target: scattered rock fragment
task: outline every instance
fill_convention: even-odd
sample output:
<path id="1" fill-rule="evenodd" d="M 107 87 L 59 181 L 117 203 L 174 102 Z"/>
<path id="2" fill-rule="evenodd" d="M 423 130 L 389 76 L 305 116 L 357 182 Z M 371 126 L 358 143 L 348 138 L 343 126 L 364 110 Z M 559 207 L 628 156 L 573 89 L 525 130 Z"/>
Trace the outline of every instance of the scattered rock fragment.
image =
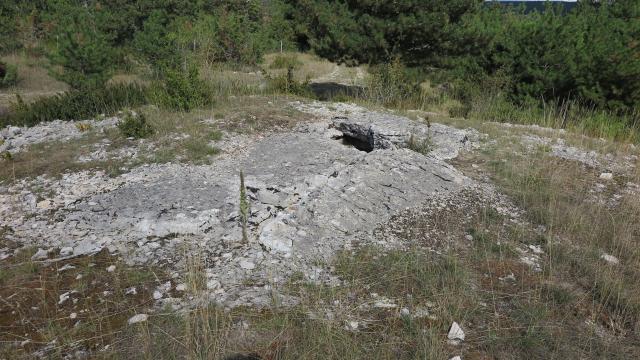
<path id="1" fill-rule="evenodd" d="M 452 345 L 459 345 L 465 338 L 465 334 L 464 332 L 457 322 L 453 322 L 448 333 L 448 343 Z"/>
<path id="2" fill-rule="evenodd" d="M 53 208 L 53 204 L 52 200 L 48 199 L 44 200 L 43 200 L 37 203 L 36 207 L 39 209 L 44 210 L 49 210 Z"/>
<path id="3" fill-rule="evenodd" d="M 125 291 L 125 295 L 137 295 L 137 290 L 135 286 L 133 286 L 131 287 L 126 289 Z"/>
<path id="4" fill-rule="evenodd" d="M 613 174 L 608 172 L 607 172 L 599 174 L 601 175 L 598 177 L 603 180 L 612 180 L 613 178 Z"/>
<path id="5" fill-rule="evenodd" d="M 539 254 L 544 254 L 544 252 L 541 246 L 539 245 L 529 245 L 528 247 L 534 254 L 541 255 Z"/>
<path id="6" fill-rule="evenodd" d="M 71 247 L 63 247 L 60 251 L 60 256 L 64 257 L 71 256 L 73 253 L 73 248 Z"/>
<path id="7" fill-rule="evenodd" d="M 619 264 L 619 259 L 616 257 L 612 255 L 608 254 L 602 254 L 601 257 L 603 260 L 610 264 L 615 265 Z"/>
<path id="8" fill-rule="evenodd" d="M 384 297 L 378 296 L 374 296 L 375 300 L 372 306 L 374 308 L 387 309 L 391 309 L 399 307 L 390 299 Z"/>
<path id="9" fill-rule="evenodd" d="M 148 320 L 148 315 L 146 314 L 137 314 L 128 319 L 128 324 L 131 325 L 138 323 L 145 322 Z"/>
<path id="10" fill-rule="evenodd" d="M 221 285 L 219 281 L 214 279 L 211 279 L 207 281 L 206 285 L 207 289 L 212 290 L 214 290 L 220 288 Z M 181 290 L 184 291 L 184 290 L 185 289 Z"/>
<path id="11" fill-rule="evenodd" d="M 60 295 L 58 305 L 62 305 L 70 298 L 72 294 L 76 293 L 76 291 L 75 290 L 71 290 L 73 291 L 66 292 Z"/>
<path id="12" fill-rule="evenodd" d="M 347 323 L 345 327 L 347 330 L 354 331 L 358 330 L 359 326 L 359 322 L 354 320 L 353 320 L 345 322 Z"/>
<path id="13" fill-rule="evenodd" d="M 247 260 L 241 260 L 239 264 L 242 269 L 247 270 L 251 270 L 255 269 L 256 265 L 252 262 Z"/>
<path id="14" fill-rule="evenodd" d="M 75 269 L 76 267 L 74 265 L 70 264 L 65 264 L 65 265 L 59 268 L 58 268 L 57 272 L 63 272 L 69 270 Z"/>
<path id="15" fill-rule="evenodd" d="M 106 271 L 110 273 L 112 273 L 116 270 L 116 266 L 114 265 L 110 265 L 110 266 L 106 268 Z"/>
<path id="16" fill-rule="evenodd" d="M 45 250 L 41 248 L 38 248 L 38 249 L 34 255 L 32 255 L 31 260 L 43 260 L 48 258 L 49 252 L 48 250 Z"/>
<path id="17" fill-rule="evenodd" d="M 431 316 L 427 307 L 417 307 L 416 309 L 415 307 L 413 314 L 413 318 L 419 319 L 422 318 L 428 317 L 431 319 L 435 319 L 435 316 L 432 315 Z"/>

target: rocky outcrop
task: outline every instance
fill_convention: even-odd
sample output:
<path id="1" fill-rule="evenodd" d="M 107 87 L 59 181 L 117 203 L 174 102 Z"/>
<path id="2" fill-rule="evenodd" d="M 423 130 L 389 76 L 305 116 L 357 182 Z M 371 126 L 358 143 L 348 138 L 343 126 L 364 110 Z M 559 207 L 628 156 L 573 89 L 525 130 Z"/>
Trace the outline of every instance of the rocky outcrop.
<path id="1" fill-rule="evenodd" d="M 310 280 L 332 281 L 329 273 L 317 266 L 318 262 L 328 260 L 348 243 L 373 241 L 373 230 L 399 211 L 457 193 L 469 185 L 471 181 L 443 160 L 472 145 L 475 133 L 435 124 L 430 126 L 397 116 L 374 112 L 357 112 L 303 125 L 292 131 L 269 135 L 247 145 L 243 152 L 222 156 L 211 165 L 202 166 L 171 164 L 142 166 L 115 178 L 88 172 L 69 174 L 59 180 L 40 178 L 17 184 L 0 192 L 0 226 L 10 227 L 11 239 L 20 243 L 41 246 L 46 257 L 51 249 L 65 249 L 65 253 L 77 255 L 96 252 L 101 249 L 117 252 L 128 262 L 134 264 L 159 264 L 184 272 L 186 258 L 195 253 L 208 264 L 208 283 L 213 284 L 211 298 L 228 306 L 247 305 L 265 306 L 274 299 L 270 288 L 291 274 L 302 272 Z M 248 242 L 243 242 L 238 210 L 241 169 L 245 175 L 247 199 L 250 205 L 248 223 Z M 409 136 L 430 137 L 435 145 L 433 152 L 425 155 L 406 148 Z M 340 140 L 344 137 L 357 138 L 371 145 L 369 153 Z M 52 195 L 39 201 L 28 189 L 39 186 Z M 260 286 L 245 286 L 249 278 Z"/>

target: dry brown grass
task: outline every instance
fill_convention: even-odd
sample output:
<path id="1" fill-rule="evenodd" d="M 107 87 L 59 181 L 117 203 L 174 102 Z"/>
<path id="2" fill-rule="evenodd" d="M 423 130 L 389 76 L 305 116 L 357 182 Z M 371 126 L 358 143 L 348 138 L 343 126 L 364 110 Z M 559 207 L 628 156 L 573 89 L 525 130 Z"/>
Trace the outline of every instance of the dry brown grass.
<path id="1" fill-rule="evenodd" d="M 42 59 L 31 58 L 21 54 L 4 55 L 1 60 L 10 64 L 17 65 L 18 69 L 18 83 L 14 86 L 0 90 L 0 108 L 7 108 L 12 103 L 16 101 L 15 94 L 20 94 L 24 101 L 28 102 L 36 99 L 40 97 L 50 96 L 68 89 L 67 85 L 54 79 L 49 75 L 45 65 L 45 61 Z"/>
<path id="2" fill-rule="evenodd" d="M 313 82 L 331 82 L 342 83 L 352 85 L 363 85 L 367 75 L 367 70 L 365 66 L 355 67 L 350 67 L 335 64 L 311 54 L 303 53 L 287 52 L 282 54 L 278 53 L 266 54 L 265 61 L 262 67 L 269 73 L 275 76 L 286 74 L 287 69 L 271 69 L 271 65 L 278 56 L 287 56 L 297 59 L 301 63 L 300 67 L 294 70 L 294 74 L 295 80 L 302 82 L 309 79 Z"/>
<path id="3" fill-rule="evenodd" d="M 114 128 L 105 133 L 101 133 L 91 130 L 86 130 L 87 134 L 81 138 L 70 141 L 58 141 L 35 144 L 8 159 L 0 159 L 0 181 L 6 184 L 20 179 L 42 175 L 57 177 L 66 172 L 80 171 L 89 169 L 102 170 L 114 175 L 120 173 L 121 169 L 125 165 L 125 161 L 116 159 L 105 161 L 95 161 L 80 163 L 78 157 L 89 155 L 95 149 L 91 146 L 103 139 L 109 139 L 111 143 L 107 149 L 112 150 L 126 145 L 130 142 L 121 137 Z"/>
<path id="4" fill-rule="evenodd" d="M 545 229 L 540 239 L 546 253 L 544 275 L 528 290 L 552 301 L 547 307 L 548 319 L 556 323 L 561 336 L 572 346 L 578 346 L 583 356 L 636 357 L 640 351 L 638 327 L 640 318 L 640 271 L 640 252 L 637 247 L 640 242 L 640 210 L 637 193 L 628 193 L 623 190 L 629 181 L 637 184 L 640 180 L 637 169 L 624 174 L 617 174 L 613 182 L 605 182 L 606 189 L 601 193 L 594 193 L 595 184 L 604 182 L 598 179 L 600 172 L 575 162 L 554 158 L 542 149 L 536 153 L 525 152 L 508 141 L 499 141 L 493 150 L 474 154 L 456 161 L 457 165 L 480 177 L 488 173 L 501 190 L 511 196 L 526 212 L 533 226 L 543 225 Z M 600 257 L 604 254 L 612 255 L 620 259 L 620 264 L 609 264 Z M 606 149 L 617 148 L 624 152 L 628 150 L 627 145 L 608 145 Z M 479 164 L 483 170 L 478 174 L 469 164 Z M 611 202 L 615 193 L 621 195 L 617 203 Z"/>
<path id="5" fill-rule="evenodd" d="M 159 270 L 148 267 L 144 269 L 128 267 L 106 252 L 57 262 L 36 262 L 29 260 L 33 250 L 23 249 L 16 257 L 2 263 L 0 270 L 0 342 L 0 356 L 9 359 L 25 359 L 34 357 L 34 352 L 44 348 L 48 349 L 44 356 L 51 358 L 60 358 L 80 350 L 97 354 L 110 347 L 126 326 L 127 320 L 138 311 L 143 311 L 152 305 L 151 295 L 158 283 L 167 277 Z M 60 295 L 75 290 L 68 300 L 60 304 Z M 125 289 L 136 286 L 137 295 L 127 295 Z M 0 246 L 12 246 L 0 233 Z M 106 267 L 116 264 L 116 272 L 108 273 Z M 73 266 L 70 270 L 60 271 L 64 266 Z"/>

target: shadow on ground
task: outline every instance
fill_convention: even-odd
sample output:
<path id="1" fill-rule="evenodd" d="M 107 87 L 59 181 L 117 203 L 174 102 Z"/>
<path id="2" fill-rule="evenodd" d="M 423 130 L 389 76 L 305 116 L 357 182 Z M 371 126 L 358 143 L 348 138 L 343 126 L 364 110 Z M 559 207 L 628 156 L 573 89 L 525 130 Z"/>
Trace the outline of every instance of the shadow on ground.
<path id="1" fill-rule="evenodd" d="M 360 86 L 348 85 L 341 84 L 333 82 L 327 82 L 325 83 L 313 83 L 309 84 L 310 89 L 319 100 L 323 101 L 327 101 L 332 100 L 337 97 L 358 97 L 362 96 L 364 92 L 364 88 Z"/>

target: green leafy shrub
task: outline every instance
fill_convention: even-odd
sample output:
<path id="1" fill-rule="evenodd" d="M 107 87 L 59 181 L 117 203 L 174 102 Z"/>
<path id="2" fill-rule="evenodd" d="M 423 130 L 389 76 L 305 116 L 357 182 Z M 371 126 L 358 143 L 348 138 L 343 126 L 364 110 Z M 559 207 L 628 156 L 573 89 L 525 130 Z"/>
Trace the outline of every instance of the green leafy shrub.
<path id="1" fill-rule="evenodd" d="M 58 119 L 63 120 L 80 120 L 95 117 L 100 114 L 112 114 L 126 107 L 138 106 L 146 103 L 146 93 L 145 89 L 135 84 L 119 84 L 88 91 L 79 91 L 75 90 L 49 97 L 41 98 L 31 103 L 26 103 L 18 96 L 16 101 L 13 105 L 10 113 L 0 120 L 0 125 L 34 126 L 39 123 Z"/>
<path id="2" fill-rule="evenodd" d="M 180 68 L 165 67 L 163 74 L 163 81 L 157 83 L 152 89 L 150 95 L 152 102 L 162 107 L 180 111 L 189 111 L 197 107 L 211 105 L 214 103 L 213 92 L 209 84 L 199 78 L 199 73 L 197 67 L 191 66 L 184 70 Z"/>
<path id="3" fill-rule="evenodd" d="M 18 31 L 18 23 L 19 17 L 18 10 L 14 3 L 9 1 L 2 1 L 0 4 L 0 53 L 4 53 L 18 49 L 22 45 L 19 39 L 16 35 Z"/>
<path id="4" fill-rule="evenodd" d="M 128 110 L 122 120 L 118 122 L 117 126 L 120 131 L 125 137 L 138 139 L 147 137 L 153 134 L 154 132 L 153 128 L 148 124 L 146 120 L 146 116 L 142 113 L 135 113 Z"/>
<path id="5" fill-rule="evenodd" d="M 18 77 L 17 66 L 10 64 L 5 64 L 0 61 L 0 87 L 7 87 L 15 85 L 18 81 Z"/>

